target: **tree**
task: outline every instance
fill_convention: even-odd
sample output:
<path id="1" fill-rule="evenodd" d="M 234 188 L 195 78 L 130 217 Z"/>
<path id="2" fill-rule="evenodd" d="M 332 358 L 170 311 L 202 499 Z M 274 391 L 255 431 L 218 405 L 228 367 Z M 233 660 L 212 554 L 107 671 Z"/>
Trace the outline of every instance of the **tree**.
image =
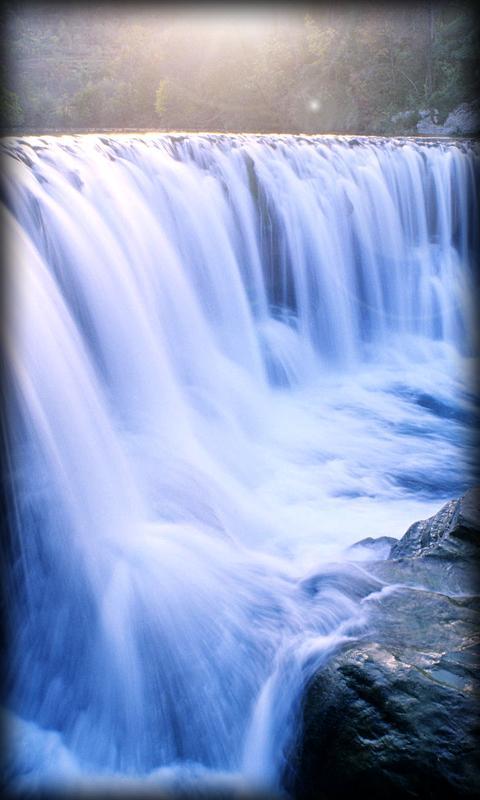
<path id="1" fill-rule="evenodd" d="M 10 129 L 9 128 L 21 126 L 24 121 L 24 113 L 19 101 L 17 94 L 2 87 L 0 88 L 0 119 L 2 128 Z"/>

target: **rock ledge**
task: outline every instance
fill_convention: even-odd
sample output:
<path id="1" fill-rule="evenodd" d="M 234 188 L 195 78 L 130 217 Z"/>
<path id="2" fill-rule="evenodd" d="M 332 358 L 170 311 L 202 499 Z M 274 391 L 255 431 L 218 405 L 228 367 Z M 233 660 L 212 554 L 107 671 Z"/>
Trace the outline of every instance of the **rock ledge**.
<path id="1" fill-rule="evenodd" d="M 410 798 L 472 798 L 480 795 L 480 772 L 478 759 L 479 707 L 478 668 L 480 657 L 478 578 L 480 489 L 470 491 L 459 500 L 449 502 L 432 518 L 413 524 L 400 541 L 393 543 L 388 559 L 363 564 L 373 576 L 397 587 L 369 603 L 371 625 L 367 636 L 338 652 L 312 680 L 304 700 L 304 732 L 294 758 L 295 775 L 289 787 L 297 800 L 332 800 L 365 794 L 370 800 Z"/>

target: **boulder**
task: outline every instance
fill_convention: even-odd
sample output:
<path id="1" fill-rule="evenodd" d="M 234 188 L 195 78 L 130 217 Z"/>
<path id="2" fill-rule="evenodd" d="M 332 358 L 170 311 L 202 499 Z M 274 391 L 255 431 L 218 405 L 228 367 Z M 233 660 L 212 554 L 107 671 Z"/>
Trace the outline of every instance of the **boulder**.
<path id="1" fill-rule="evenodd" d="M 438 109 L 422 109 L 418 111 L 417 116 L 418 121 L 416 126 L 418 133 L 425 134 L 430 134 L 445 135 L 445 130 L 444 132 L 443 127 L 439 122 L 440 118 Z"/>
<path id="2" fill-rule="evenodd" d="M 474 101 L 470 103 L 463 103 L 449 114 L 444 124 L 447 134 L 456 134 L 465 136 L 478 134 L 480 131 L 480 101 Z"/>
<path id="3" fill-rule="evenodd" d="M 458 559 L 478 557 L 480 504 L 480 489 L 473 489 L 459 500 L 453 500 L 444 505 L 437 514 L 426 520 L 416 522 L 410 527 L 400 541 L 392 546 L 389 558 L 394 559 L 419 556 L 423 558 L 430 556 L 437 558 L 451 557 Z"/>
<path id="4" fill-rule="evenodd" d="M 480 660 L 479 599 L 476 592 L 480 534 L 479 523 L 480 490 L 472 490 L 459 500 L 447 503 L 435 516 L 411 526 L 401 540 L 392 544 L 389 558 L 361 565 L 391 588 L 369 600 L 369 625 L 365 637 L 345 645 L 314 677 L 306 692 L 303 708 L 303 732 L 293 757 L 294 772 L 289 787 L 298 800 L 331 800 L 364 794 L 370 798 L 472 798 L 480 793 L 480 772 L 478 760 L 478 687 L 476 672 Z"/>
<path id="5" fill-rule="evenodd" d="M 467 103 L 467 102 L 461 104 L 450 113 L 442 124 L 439 124 L 439 120 L 438 111 L 434 110 L 430 111 L 422 110 L 418 112 L 419 116 L 419 120 L 416 126 L 418 133 L 428 135 L 457 136 L 468 136 L 477 135 L 480 131 L 480 101 L 476 100 Z"/>

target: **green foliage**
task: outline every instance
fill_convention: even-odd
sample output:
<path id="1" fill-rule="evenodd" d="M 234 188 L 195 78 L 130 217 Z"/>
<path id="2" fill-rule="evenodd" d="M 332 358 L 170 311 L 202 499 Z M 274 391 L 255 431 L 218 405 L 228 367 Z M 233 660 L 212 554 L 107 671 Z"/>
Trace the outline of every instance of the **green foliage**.
<path id="1" fill-rule="evenodd" d="M 18 96 L 13 92 L 1 87 L 0 90 L 0 118 L 2 127 L 7 129 L 21 126 L 24 120 L 24 113 L 19 101 Z"/>
<path id="2" fill-rule="evenodd" d="M 89 81 L 85 87 L 76 93 L 73 97 L 70 105 L 67 109 L 67 114 L 73 119 L 81 118 L 86 127 L 94 125 L 96 116 L 103 100 L 102 84 L 95 84 Z"/>
<path id="3" fill-rule="evenodd" d="M 162 127 L 199 130 L 406 132 L 414 130 L 419 109 L 436 107 L 444 117 L 458 104 L 475 98 L 480 77 L 478 24 L 466 4 L 449 1 L 437 4 L 425 2 L 392 10 L 373 3 L 326 9 L 264 14 L 259 24 L 246 27 L 225 15 L 225 24 L 217 24 L 217 13 L 209 21 L 155 8 L 112 14 L 98 6 L 85 13 L 82 7 L 10 4 L 8 30 L 12 68 L 7 84 L 12 91 L 2 94 L 2 109 L 9 124 L 37 130 L 61 128 L 154 128 L 161 121 Z"/>
<path id="4" fill-rule="evenodd" d="M 475 99 L 478 92 L 478 85 L 480 76 L 479 65 L 479 53 L 480 45 L 478 25 L 476 19 L 471 11 L 461 13 L 453 7 L 449 14 L 439 19 L 434 47 L 435 73 L 435 86 L 430 99 L 432 105 L 438 108 L 444 118 L 453 108 L 463 102 Z"/>

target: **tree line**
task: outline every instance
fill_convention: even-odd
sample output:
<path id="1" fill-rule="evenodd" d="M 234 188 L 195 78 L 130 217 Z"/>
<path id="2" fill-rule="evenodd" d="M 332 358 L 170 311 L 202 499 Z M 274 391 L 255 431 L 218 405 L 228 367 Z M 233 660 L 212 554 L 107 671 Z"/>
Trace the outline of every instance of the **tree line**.
<path id="1" fill-rule="evenodd" d="M 1 69 L 1 115 L 4 127 L 15 130 L 154 129 L 245 131 L 397 133 L 412 130 L 421 109 L 437 109 L 440 122 L 456 105 L 476 98 L 480 76 L 478 20 L 470 4 L 446 1 L 408 4 L 394 8 L 373 3 L 332 7 L 266 7 L 258 15 L 253 6 L 233 15 L 226 11 L 191 12 L 152 6 L 126 7 L 79 6 L 9 3 L 4 12 L 5 43 Z"/>

